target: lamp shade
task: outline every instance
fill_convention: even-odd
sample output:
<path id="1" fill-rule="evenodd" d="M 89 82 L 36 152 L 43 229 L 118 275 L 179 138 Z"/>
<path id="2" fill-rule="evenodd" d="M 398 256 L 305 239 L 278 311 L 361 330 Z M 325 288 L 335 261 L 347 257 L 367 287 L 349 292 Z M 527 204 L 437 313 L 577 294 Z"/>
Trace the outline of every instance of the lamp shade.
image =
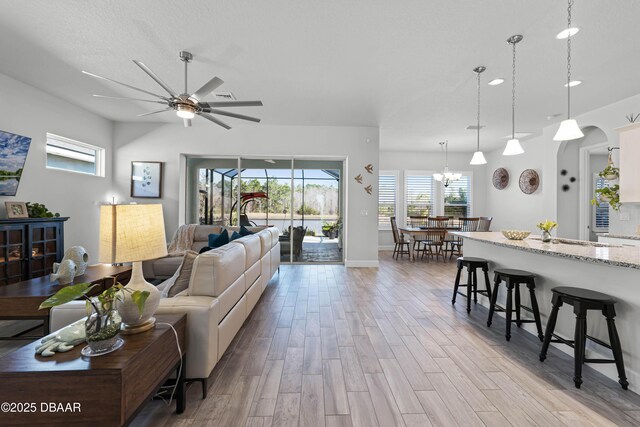
<path id="1" fill-rule="evenodd" d="M 159 258 L 167 255 L 166 242 L 162 204 L 130 204 L 128 205 L 102 205 L 100 213 L 100 238 L 99 261 L 105 263 L 114 263 L 133 262 Z"/>
<path id="2" fill-rule="evenodd" d="M 516 155 L 524 153 L 524 151 L 520 144 L 518 139 L 512 139 L 507 141 L 507 144 L 504 151 L 503 150 L 503 155 L 507 156 L 512 155 Z"/>
<path id="3" fill-rule="evenodd" d="M 558 130 L 553 139 L 553 140 L 558 141 L 567 141 L 577 139 L 584 137 L 583 133 L 580 129 L 578 125 L 576 120 L 572 119 L 568 119 L 562 121 Z"/>
<path id="4" fill-rule="evenodd" d="M 476 151 L 473 155 L 473 156 L 470 162 L 471 165 L 479 165 L 486 164 L 487 162 L 484 156 L 482 151 Z"/>

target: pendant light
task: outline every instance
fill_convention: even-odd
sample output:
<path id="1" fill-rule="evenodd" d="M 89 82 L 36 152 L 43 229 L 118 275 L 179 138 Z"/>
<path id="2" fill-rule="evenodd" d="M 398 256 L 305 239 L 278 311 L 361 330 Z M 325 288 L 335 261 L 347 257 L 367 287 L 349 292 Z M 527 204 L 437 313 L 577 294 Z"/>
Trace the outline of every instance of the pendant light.
<path id="1" fill-rule="evenodd" d="M 575 119 L 571 119 L 570 109 L 571 75 L 571 30 L 571 13 L 573 2 L 573 0 L 568 0 L 568 5 L 567 12 L 568 10 L 567 28 L 568 30 L 567 45 L 567 119 L 562 121 L 558 130 L 553 139 L 556 141 L 568 141 L 584 137 L 584 136 Z"/>
<path id="2" fill-rule="evenodd" d="M 450 182 L 459 180 L 463 175 L 460 173 L 450 173 L 448 166 L 448 141 L 444 142 L 438 142 L 441 147 L 441 151 L 444 147 L 445 153 L 445 165 L 444 169 L 442 173 L 434 173 L 433 176 L 434 179 L 439 182 L 443 182 L 444 188 L 449 186 Z"/>
<path id="3" fill-rule="evenodd" d="M 471 165 L 479 165 L 486 164 L 487 162 L 480 148 L 480 77 L 481 73 L 485 71 L 486 67 L 482 66 L 478 66 L 473 70 L 477 75 L 477 145 L 476 150 L 470 162 Z"/>
<path id="4" fill-rule="evenodd" d="M 519 141 L 515 136 L 515 111 L 516 71 L 516 44 L 523 40 L 523 35 L 513 35 L 506 41 L 512 45 L 512 117 L 512 138 L 508 140 L 503 155 L 507 156 L 520 154 L 524 153 Z"/>

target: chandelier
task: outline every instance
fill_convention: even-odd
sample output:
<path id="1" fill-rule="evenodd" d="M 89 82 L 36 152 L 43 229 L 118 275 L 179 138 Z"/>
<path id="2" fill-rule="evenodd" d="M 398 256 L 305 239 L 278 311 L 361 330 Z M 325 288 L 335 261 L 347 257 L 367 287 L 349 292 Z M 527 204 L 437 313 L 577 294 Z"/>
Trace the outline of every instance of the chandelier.
<path id="1" fill-rule="evenodd" d="M 448 141 L 443 142 L 438 142 L 441 147 L 441 151 L 443 148 L 445 152 L 445 165 L 444 169 L 442 173 L 434 173 L 433 178 L 437 181 L 443 183 L 444 187 L 448 187 L 451 182 L 461 179 L 462 174 L 458 173 L 453 173 L 449 171 L 448 162 Z"/>

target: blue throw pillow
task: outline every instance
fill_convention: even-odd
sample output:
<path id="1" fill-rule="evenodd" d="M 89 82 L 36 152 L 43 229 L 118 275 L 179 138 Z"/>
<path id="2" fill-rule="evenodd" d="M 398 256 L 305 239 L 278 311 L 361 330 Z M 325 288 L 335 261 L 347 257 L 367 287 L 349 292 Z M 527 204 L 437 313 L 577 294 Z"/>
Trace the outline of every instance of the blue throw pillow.
<path id="1" fill-rule="evenodd" d="M 242 237 L 243 236 L 239 233 L 235 231 L 234 230 L 230 238 L 230 241 L 232 241 Z"/>
<path id="2" fill-rule="evenodd" d="M 208 246 L 215 248 L 220 247 L 230 242 L 229 237 L 228 231 L 225 229 L 219 234 L 213 234 L 213 233 L 208 236 Z"/>
<path id="3" fill-rule="evenodd" d="M 241 236 L 245 236 L 254 234 L 255 233 L 249 230 L 244 226 L 240 226 L 240 230 L 239 232 Z"/>

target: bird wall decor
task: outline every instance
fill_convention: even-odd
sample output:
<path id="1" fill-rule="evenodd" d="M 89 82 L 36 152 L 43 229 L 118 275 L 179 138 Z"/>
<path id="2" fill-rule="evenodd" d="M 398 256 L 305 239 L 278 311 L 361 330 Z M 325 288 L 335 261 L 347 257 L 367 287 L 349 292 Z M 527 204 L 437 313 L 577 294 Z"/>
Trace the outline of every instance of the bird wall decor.
<path id="1" fill-rule="evenodd" d="M 373 172 L 373 168 L 372 164 L 369 164 L 364 167 L 366 171 L 370 174 L 374 173 Z"/>
<path id="2" fill-rule="evenodd" d="M 354 179 L 360 184 L 364 183 L 363 182 L 363 178 L 361 174 L 358 174 Z"/>
<path id="3" fill-rule="evenodd" d="M 369 185 L 365 187 L 365 191 L 370 195 L 372 194 L 372 187 L 373 186 Z"/>

